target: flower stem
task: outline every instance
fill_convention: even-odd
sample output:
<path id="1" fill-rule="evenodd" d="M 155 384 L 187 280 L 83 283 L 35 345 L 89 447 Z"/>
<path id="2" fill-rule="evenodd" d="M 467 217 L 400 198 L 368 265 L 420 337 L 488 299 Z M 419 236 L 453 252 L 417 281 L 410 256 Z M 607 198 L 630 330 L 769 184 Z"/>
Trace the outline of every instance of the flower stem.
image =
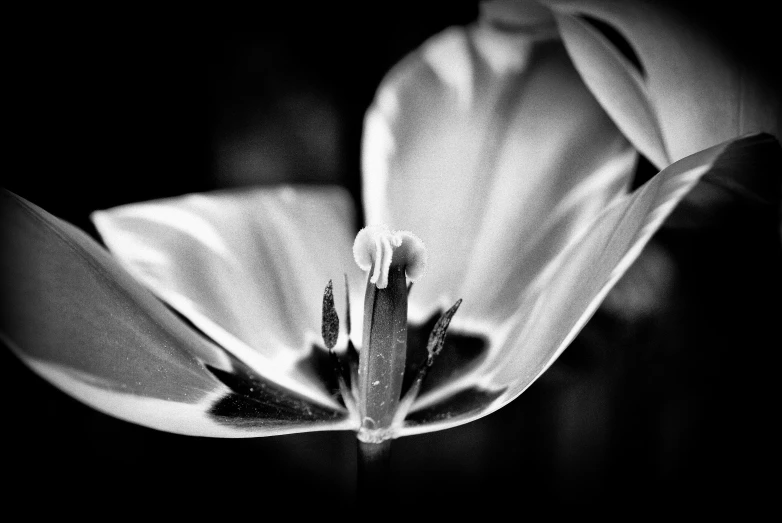
<path id="1" fill-rule="evenodd" d="M 392 439 L 384 440 L 378 443 L 371 443 L 363 442 L 357 439 L 357 504 L 360 508 L 373 506 L 378 507 L 381 500 L 387 502 L 390 483 L 389 479 L 390 471 L 390 460 Z"/>

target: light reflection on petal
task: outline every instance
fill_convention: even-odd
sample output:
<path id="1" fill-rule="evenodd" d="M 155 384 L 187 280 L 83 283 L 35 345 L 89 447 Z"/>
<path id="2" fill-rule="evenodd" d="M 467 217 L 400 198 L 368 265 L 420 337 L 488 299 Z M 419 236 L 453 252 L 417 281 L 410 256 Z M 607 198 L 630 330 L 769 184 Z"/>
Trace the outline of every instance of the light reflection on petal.
<path id="1" fill-rule="evenodd" d="M 662 131 L 646 85 L 639 71 L 594 28 L 580 18 L 563 14 L 557 17 L 558 23 L 563 40 L 575 66 L 593 93 L 622 131 L 638 149 L 645 156 L 660 170 L 670 163 L 662 135 Z"/>
<path id="2" fill-rule="evenodd" d="M 297 364 L 320 339 L 320 302 L 323 285 L 329 280 L 341 281 L 346 272 L 357 290 L 364 278 L 350 258 L 353 221 L 353 210 L 348 194 L 336 188 L 308 189 L 287 187 L 246 192 L 188 196 L 125 206 L 95 213 L 94 220 L 108 247 L 131 273 L 218 343 L 258 371 L 274 367 L 302 386 L 307 395 L 323 402 L 331 402 L 321 382 L 297 368 Z M 361 311 L 362 296 L 357 292 L 351 299 L 354 310 Z M 344 301 L 344 289 L 339 285 L 335 289 L 337 301 Z"/>
<path id="3" fill-rule="evenodd" d="M 618 200 L 608 207 L 581 237 L 568 247 L 530 291 L 526 293 L 512 325 L 499 336 L 502 349 L 492 352 L 486 362 L 472 374 L 420 398 L 414 406 L 413 411 L 429 408 L 467 390 L 474 390 L 473 395 L 485 394 L 485 401 L 481 408 L 471 405 L 470 415 L 453 415 L 429 425 L 412 425 L 403 431 L 403 436 L 456 426 L 492 412 L 518 396 L 547 369 L 570 343 L 593 313 L 610 289 L 637 257 L 647 242 L 679 202 L 710 169 L 740 169 L 742 165 L 750 165 L 754 155 L 764 148 L 777 147 L 775 140 L 765 135 L 757 135 L 724 143 L 683 159 L 665 169 L 637 191 Z M 494 396 L 487 393 L 493 389 L 502 393 Z"/>
<path id="4" fill-rule="evenodd" d="M 290 406 L 285 412 L 271 411 L 265 423 L 244 430 L 240 417 L 226 419 L 211 413 L 215 404 L 233 395 L 216 373 L 231 374 L 236 368 L 228 354 L 192 330 L 137 282 L 103 249 L 81 231 L 11 193 L 0 192 L 0 302 L 0 339 L 30 368 L 68 394 L 105 413 L 149 427 L 184 434 L 204 436 L 244 437 L 349 427 L 352 422 L 332 400 L 333 407 L 319 406 L 275 384 L 273 372 L 264 383 L 265 389 L 251 400 L 260 403 L 270 396 Z"/>
<path id="5" fill-rule="evenodd" d="M 660 133 L 671 162 L 737 136 L 764 131 L 779 136 L 782 110 L 777 92 L 750 70 L 736 61 L 714 37 L 673 9 L 642 2 L 606 2 L 595 0 L 540 0 L 565 16 L 558 17 L 563 38 L 572 43 L 573 57 L 580 69 L 606 72 L 607 61 L 612 59 L 610 54 L 593 52 L 592 46 L 574 48 L 587 41 L 572 30 L 579 26 L 570 15 L 587 15 L 611 25 L 628 41 L 637 54 L 645 73 L 644 84 L 652 108 L 661 128 Z M 600 82 L 590 82 L 590 75 L 586 74 L 585 79 L 611 114 L 618 117 L 617 121 L 633 119 L 644 112 L 628 108 L 626 96 L 610 96 L 615 83 L 624 83 L 619 68 L 613 68 L 614 74 Z M 644 141 L 638 133 L 628 133 L 628 137 L 645 153 Z M 637 130 L 645 121 L 635 121 Z"/>
<path id="6" fill-rule="evenodd" d="M 459 297 L 467 297 L 453 324 L 456 329 L 478 320 L 495 327 L 513 315 L 518 297 L 554 255 L 560 252 L 610 202 L 625 191 L 636 160 L 634 151 L 583 84 L 560 42 L 522 32 L 500 31 L 484 24 L 468 28 L 452 28 L 426 42 L 421 49 L 396 66 L 384 81 L 366 118 L 364 142 L 364 201 L 368 223 L 387 223 L 393 228 L 412 230 L 419 235 L 429 249 L 431 272 L 417 285 L 411 297 L 411 318 L 421 322 L 436 310 L 446 308 Z"/>

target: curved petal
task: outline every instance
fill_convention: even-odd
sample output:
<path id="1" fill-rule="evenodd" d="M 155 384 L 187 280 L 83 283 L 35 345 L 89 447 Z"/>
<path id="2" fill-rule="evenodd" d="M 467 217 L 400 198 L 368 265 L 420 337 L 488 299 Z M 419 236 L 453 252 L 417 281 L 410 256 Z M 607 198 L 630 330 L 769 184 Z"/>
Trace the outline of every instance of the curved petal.
<path id="1" fill-rule="evenodd" d="M 670 164 L 665 147 L 660 126 L 645 83 L 640 73 L 600 32 L 578 17 L 562 14 L 557 16 L 558 27 L 564 43 L 578 71 L 595 96 L 617 125 L 628 138 L 659 170 Z"/>
<path id="2" fill-rule="evenodd" d="M 331 409 L 315 405 L 273 383 L 265 381 L 265 395 L 253 401 L 267 405 L 268 415 L 250 426 L 246 417 L 225 415 L 216 408 L 237 393 L 226 382 L 228 377 L 242 376 L 235 361 L 222 350 L 195 333 L 131 277 L 104 250 L 82 232 L 5 190 L 0 195 L 0 242 L 3 254 L 0 258 L 0 337 L 29 367 L 67 393 L 101 411 L 132 422 L 170 432 L 206 436 L 242 437 L 350 427 L 343 408 Z"/>
<path id="3" fill-rule="evenodd" d="M 610 289 L 637 257 L 654 232 L 705 173 L 711 170 L 737 170 L 750 165 L 755 154 L 771 147 L 779 148 L 776 141 L 767 135 L 756 135 L 710 148 L 672 164 L 635 192 L 618 200 L 603 212 L 577 241 L 571 244 L 530 289 L 517 313 L 515 324 L 503 333 L 503 349 L 477 371 L 448 387 L 421 397 L 413 407 L 413 412 L 436 413 L 417 423 L 415 419 L 402 431 L 403 435 L 439 430 L 471 421 L 494 411 L 518 396 L 546 370 L 570 343 L 591 316 Z"/>
<path id="4" fill-rule="evenodd" d="M 513 314 L 515 300 L 540 271 L 614 198 L 625 191 L 636 158 L 633 150 L 581 81 L 560 41 L 540 38 L 534 30 L 498 28 L 488 23 L 468 28 L 452 28 L 426 42 L 423 47 L 400 63 L 385 79 L 366 118 L 363 157 L 365 210 L 369 223 L 387 223 L 393 228 L 413 231 L 426 243 L 429 255 L 428 271 L 411 293 L 410 315 L 416 321 L 426 321 L 434 310 L 447 308 L 459 297 L 465 300 L 453 323 L 456 328 L 478 319 L 497 325 Z"/>
<path id="5" fill-rule="evenodd" d="M 106 244 L 128 271 L 205 333 L 258 373 L 326 405 L 335 405 L 324 383 L 305 363 L 312 351 L 320 351 L 321 307 L 323 291 L 330 278 L 341 284 L 346 272 L 355 283 L 351 303 L 358 315 L 363 302 L 359 293 L 363 276 L 350 256 L 354 233 L 352 205 L 348 193 L 335 187 L 315 189 L 284 187 L 249 191 L 193 195 L 124 206 L 93 214 L 93 219 Z M 334 285 L 338 300 L 344 300 L 343 285 Z"/>
<path id="6" fill-rule="evenodd" d="M 607 42 L 594 32 L 587 35 L 583 24 L 570 15 L 587 15 L 608 23 L 627 39 L 637 54 L 645 71 L 644 86 L 671 162 L 675 161 L 708 147 L 747 133 L 765 131 L 779 136 L 782 111 L 777 93 L 725 52 L 720 44 L 699 28 L 672 10 L 650 2 L 578 0 L 541 0 L 559 13 L 558 20 L 562 36 L 577 67 L 597 97 L 640 150 L 657 163 L 650 150 L 650 136 L 638 131 L 652 119 L 639 96 L 630 98 L 631 91 L 625 91 L 624 96 L 616 96 L 616 85 L 628 85 L 627 70 L 616 64 L 616 52 L 605 49 Z"/>

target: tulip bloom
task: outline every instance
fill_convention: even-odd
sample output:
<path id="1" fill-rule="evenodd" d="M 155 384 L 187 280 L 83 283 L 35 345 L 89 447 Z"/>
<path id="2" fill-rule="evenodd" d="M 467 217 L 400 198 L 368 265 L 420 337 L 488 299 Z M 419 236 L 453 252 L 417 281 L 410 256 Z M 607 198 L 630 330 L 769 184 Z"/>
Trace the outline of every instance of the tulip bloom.
<path id="1" fill-rule="evenodd" d="M 679 201 L 712 169 L 738 168 L 749 153 L 774 141 L 763 137 L 735 138 L 749 131 L 776 131 L 766 95 L 724 80 L 726 66 L 666 21 L 634 7 L 572 2 L 537 4 L 499 2 L 487 5 L 480 23 L 466 28 L 452 28 L 433 38 L 388 73 L 366 118 L 363 153 L 363 205 L 368 224 L 415 232 L 428 249 L 428 270 L 409 292 L 400 395 L 415 389 L 403 416 L 392 416 L 380 432 L 365 423 L 366 393 L 342 387 L 322 338 L 323 290 L 330 279 L 336 309 L 343 309 L 333 348 L 347 364 L 351 343 L 366 356 L 366 276 L 354 262 L 355 206 L 346 192 L 338 188 L 283 187 L 188 196 L 125 206 L 94 214 L 94 221 L 113 257 L 77 229 L 12 194 L 2 196 L 2 334 L 4 342 L 37 373 L 87 405 L 126 420 L 175 433 L 224 437 L 252 437 L 321 430 L 354 430 L 363 440 L 375 441 L 448 428 L 485 416 L 517 397 L 562 353 Z M 414 380 L 427 361 L 427 342 L 436 320 L 460 298 L 464 301 L 452 320 L 440 354 L 420 385 Z M 636 49 L 642 72 L 578 13 L 586 14 L 615 26 Z M 639 151 L 662 171 L 637 190 L 629 191 Z M 686 51 L 666 53 L 665 46 Z"/>

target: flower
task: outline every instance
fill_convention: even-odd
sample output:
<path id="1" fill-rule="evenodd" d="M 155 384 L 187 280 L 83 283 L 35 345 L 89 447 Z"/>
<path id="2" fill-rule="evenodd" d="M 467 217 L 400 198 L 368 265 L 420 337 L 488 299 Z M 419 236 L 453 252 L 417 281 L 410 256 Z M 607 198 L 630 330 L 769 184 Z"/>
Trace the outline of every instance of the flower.
<path id="1" fill-rule="evenodd" d="M 711 169 L 735 165 L 748 150 L 769 142 L 757 137 L 727 142 L 748 131 L 776 130 L 761 94 L 746 101 L 729 96 L 734 85 L 713 77 L 727 69 L 703 58 L 705 51 L 694 41 L 686 53 L 662 53 L 651 44 L 673 42 L 682 47 L 679 30 L 661 40 L 657 20 L 633 8 L 579 2 L 534 4 L 489 3 L 478 26 L 447 29 L 397 66 L 386 79 L 367 115 L 364 143 L 364 207 L 368 223 L 415 231 L 430 249 L 429 271 L 410 293 L 409 376 L 416 374 L 431 324 L 458 298 L 465 299 L 451 326 L 447 344 L 402 424 L 386 435 L 395 437 L 448 428 L 488 414 L 520 395 L 559 356 L 680 199 Z M 347 193 L 337 188 L 282 187 L 249 192 L 191 196 L 122 207 L 94 214 L 95 223 L 118 262 L 79 231 L 13 195 L 3 196 L 3 340 L 35 371 L 84 403 L 124 419 L 171 432 L 215 436 L 258 436 L 317 430 L 359 430 L 362 422 L 339 402 L 328 357 L 320 342 L 320 296 L 328 279 L 350 281 L 351 341 L 360 346 L 363 275 L 351 260 L 355 213 Z M 606 21 L 624 33 L 639 55 L 642 73 L 588 22 L 574 14 L 581 12 Z M 639 151 L 663 170 L 636 192 L 628 190 Z M 682 84 L 677 81 L 683 66 L 669 61 L 681 57 L 697 71 Z M 185 318 L 187 323 L 152 297 L 142 284 Z M 336 285 L 337 302 L 346 302 L 345 286 Z M 342 329 L 336 346 L 348 347 L 348 333 Z"/>

